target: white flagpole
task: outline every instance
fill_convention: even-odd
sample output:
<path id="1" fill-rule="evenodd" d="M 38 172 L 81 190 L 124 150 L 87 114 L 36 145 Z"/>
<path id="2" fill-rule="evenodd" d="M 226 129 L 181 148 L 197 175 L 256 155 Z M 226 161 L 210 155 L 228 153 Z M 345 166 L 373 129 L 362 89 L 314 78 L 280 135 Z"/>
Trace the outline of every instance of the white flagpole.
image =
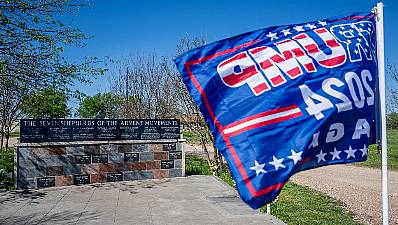
<path id="1" fill-rule="evenodd" d="M 382 158 L 382 187 L 383 221 L 383 225 L 389 225 L 388 217 L 389 213 L 388 194 L 388 187 L 387 170 L 388 172 L 387 163 L 387 147 L 386 124 L 386 109 L 385 86 L 385 70 L 384 47 L 384 42 L 383 5 L 382 1 L 377 4 L 376 32 L 377 38 L 377 47 L 378 69 L 379 86 L 380 106 L 381 136 Z"/>

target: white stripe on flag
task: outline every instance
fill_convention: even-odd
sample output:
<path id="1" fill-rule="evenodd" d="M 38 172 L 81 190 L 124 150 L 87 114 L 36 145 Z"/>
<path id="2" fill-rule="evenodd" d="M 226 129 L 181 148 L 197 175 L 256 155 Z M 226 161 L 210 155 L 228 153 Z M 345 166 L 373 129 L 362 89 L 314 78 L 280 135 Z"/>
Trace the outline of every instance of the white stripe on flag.
<path id="1" fill-rule="evenodd" d="M 265 122 L 276 119 L 292 115 L 301 112 L 299 108 L 295 108 L 279 112 L 272 114 L 256 118 L 246 121 L 234 126 L 224 129 L 224 134 L 229 134 L 246 128 L 247 127 Z"/>

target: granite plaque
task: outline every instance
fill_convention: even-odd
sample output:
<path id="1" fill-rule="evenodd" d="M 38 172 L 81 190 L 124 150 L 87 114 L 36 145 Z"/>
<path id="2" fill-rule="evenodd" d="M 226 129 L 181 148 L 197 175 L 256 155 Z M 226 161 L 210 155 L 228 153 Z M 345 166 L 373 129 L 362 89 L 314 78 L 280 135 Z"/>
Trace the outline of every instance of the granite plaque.
<path id="1" fill-rule="evenodd" d="M 108 154 L 93 154 L 92 157 L 92 163 L 107 163 L 108 161 Z"/>
<path id="2" fill-rule="evenodd" d="M 75 155 L 75 164 L 91 164 L 91 155 Z"/>
<path id="3" fill-rule="evenodd" d="M 125 153 L 124 156 L 124 161 L 127 162 L 135 162 L 139 161 L 139 153 Z"/>
<path id="4" fill-rule="evenodd" d="M 117 134 L 119 133 L 118 122 L 117 120 L 99 120 L 101 121 L 97 121 L 97 140 L 117 140 L 119 135 Z"/>
<path id="5" fill-rule="evenodd" d="M 170 151 L 169 154 L 169 159 L 174 159 L 172 160 L 177 159 L 182 159 L 182 151 Z"/>
<path id="6" fill-rule="evenodd" d="M 77 141 L 88 141 L 111 140 L 142 140 L 165 139 L 180 139 L 180 121 L 175 119 L 22 119 L 20 122 L 20 143 L 26 143 L 49 142 L 60 141 L 58 142 Z"/>
<path id="7" fill-rule="evenodd" d="M 74 183 L 75 185 L 86 184 L 90 184 L 90 175 L 74 175 Z"/>
<path id="8" fill-rule="evenodd" d="M 174 150 L 175 152 L 176 148 L 176 144 L 174 143 L 170 143 L 172 144 L 163 144 L 163 151 L 173 151 Z"/>
<path id="9" fill-rule="evenodd" d="M 114 172 L 110 173 L 107 173 L 107 182 L 123 181 L 123 173 L 119 172 Z"/>
<path id="10" fill-rule="evenodd" d="M 39 188 L 54 187 L 55 185 L 55 177 L 40 177 L 42 178 L 37 178 L 37 187 Z"/>
<path id="11" fill-rule="evenodd" d="M 174 160 L 161 160 L 161 169 L 169 169 L 174 168 Z"/>

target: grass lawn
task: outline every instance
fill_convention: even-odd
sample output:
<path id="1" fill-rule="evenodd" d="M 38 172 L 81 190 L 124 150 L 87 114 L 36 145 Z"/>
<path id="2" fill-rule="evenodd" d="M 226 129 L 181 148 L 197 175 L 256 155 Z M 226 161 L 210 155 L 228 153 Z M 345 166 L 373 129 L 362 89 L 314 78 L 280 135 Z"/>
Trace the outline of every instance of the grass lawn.
<path id="1" fill-rule="evenodd" d="M 353 219 L 353 214 L 345 210 L 342 203 L 322 193 L 312 189 L 289 182 L 283 189 L 277 201 L 271 204 L 271 213 L 287 224 L 345 224 L 347 225 L 360 224 Z M 211 175 L 211 172 L 206 161 L 198 157 L 199 156 L 186 155 L 186 175 Z M 230 185 L 233 186 L 233 180 L 228 171 L 226 169 L 218 176 Z M 265 212 L 266 211 L 265 206 L 260 211 Z"/>
<path id="2" fill-rule="evenodd" d="M 388 160 L 388 168 L 394 170 L 398 170 L 398 130 L 388 130 L 387 132 Z M 370 167 L 381 168 L 381 154 L 377 153 L 377 145 L 373 145 L 369 147 L 369 148 L 367 161 L 356 164 L 357 165 Z"/>
<path id="3" fill-rule="evenodd" d="M 353 219 L 353 214 L 344 209 L 343 203 L 320 192 L 307 187 L 301 186 L 291 182 L 288 182 L 282 190 L 277 201 L 271 204 L 271 214 L 288 224 L 302 224 L 300 225 L 309 224 L 343 224 L 348 225 L 361 224 Z M 264 206 L 261 211 L 266 211 Z"/>
<path id="4" fill-rule="evenodd" d="M 198 133 L 197 132 L 189 131 L 182 131 L 183 136 L 189 144 L 200 144 L 200 137 Z"/>

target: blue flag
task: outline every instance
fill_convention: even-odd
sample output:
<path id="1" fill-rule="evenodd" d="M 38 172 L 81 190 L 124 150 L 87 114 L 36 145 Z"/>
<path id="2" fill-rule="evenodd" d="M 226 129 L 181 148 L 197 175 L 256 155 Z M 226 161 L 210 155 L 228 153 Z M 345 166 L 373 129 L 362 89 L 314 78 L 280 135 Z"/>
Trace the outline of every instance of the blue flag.
<path id="1" fill-rule="evenodd" d="M 242 199 L 253 208 L 258 208 L 273 201 L 292 175 L 300 171 L 332 164 L 357 162 L 367 160 L 367 146 L 375 142 L 375 106 L 377 75 L 375 24 L 375 14 L 357 13 L 348 16 L 300 24 L 272 27 L 254 31 L 216 42 L 187 52 L 174 60 L 189 92 L 205 119 L 215 139 L 215 144 L 227 162 Z"/>

